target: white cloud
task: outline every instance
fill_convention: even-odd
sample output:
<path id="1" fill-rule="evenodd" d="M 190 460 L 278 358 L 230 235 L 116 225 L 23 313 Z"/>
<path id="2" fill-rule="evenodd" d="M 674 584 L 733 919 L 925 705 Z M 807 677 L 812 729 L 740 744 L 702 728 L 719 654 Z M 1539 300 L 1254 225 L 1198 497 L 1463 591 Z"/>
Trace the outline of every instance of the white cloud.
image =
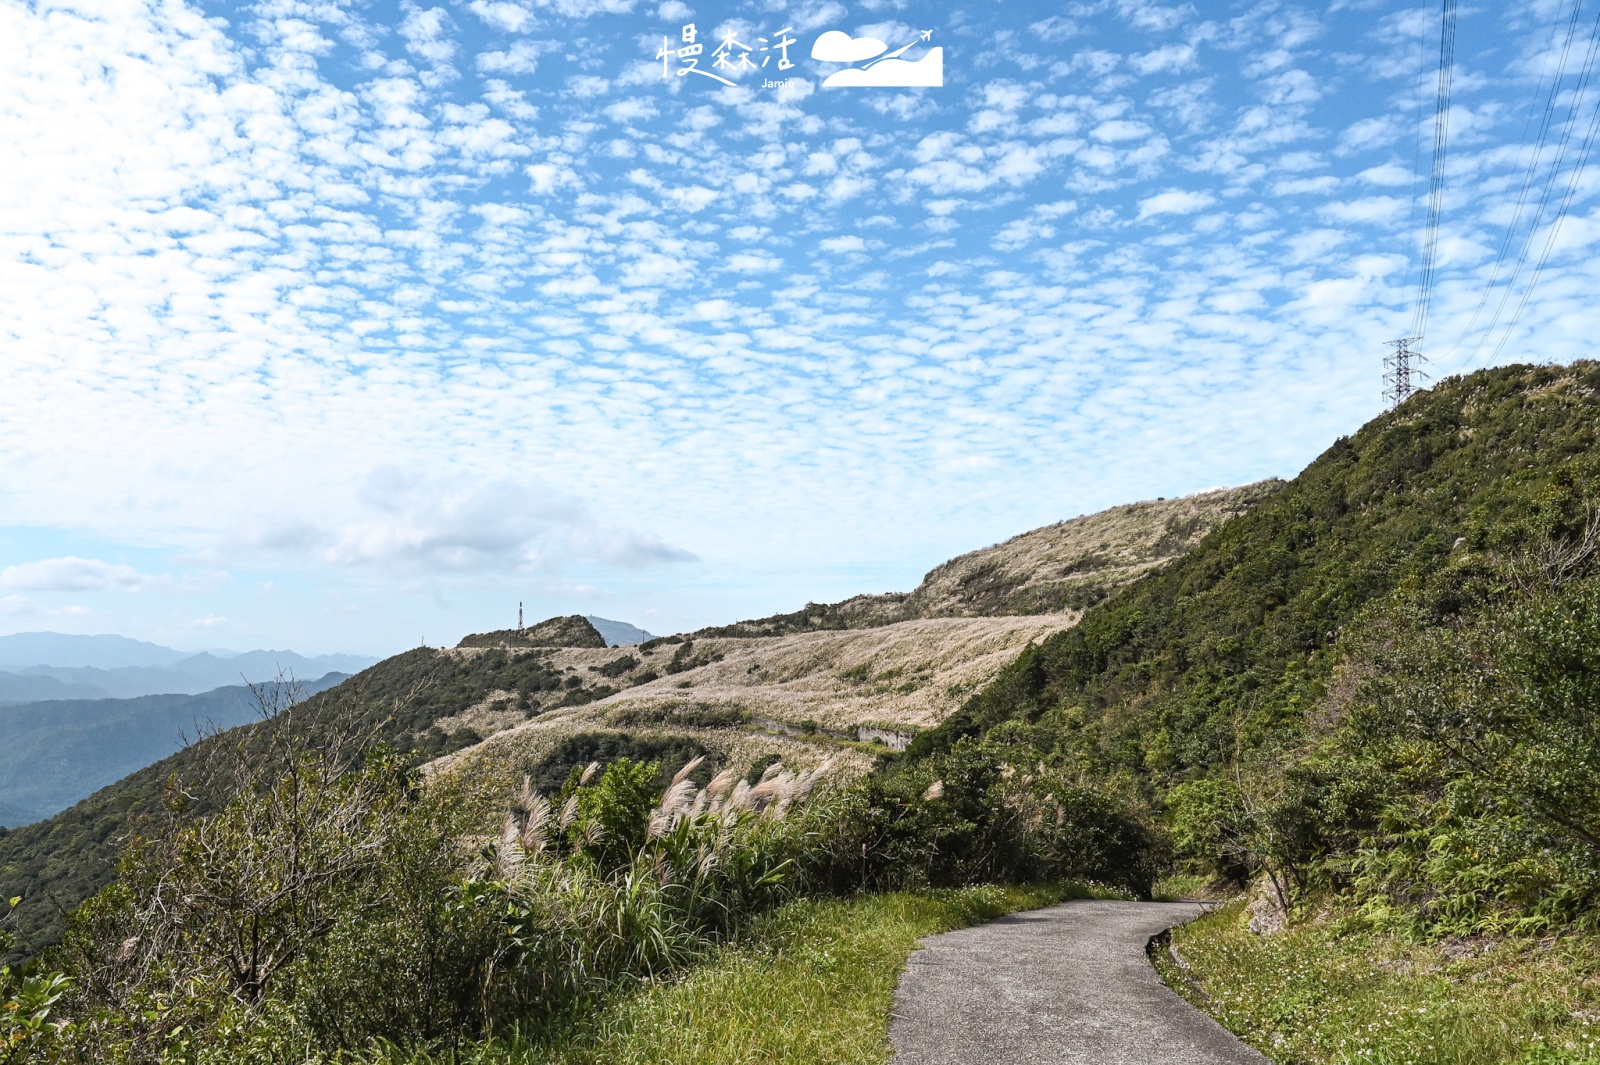
<path id="1" fill-rule="evenodd" d="M 1374 196 L 1327 204 L 1320 208 L 1321 213 L 1335 220 L 1354 223 L 1384 223 L 1399 217 L 1406 209 L 1405 201 L 1387 196 Z"/>
<path id="2" fill-rule="evenodd" d="M 1190 214 L 1204 209 L 1215 203 L 1215 198 L 1207 193 L 1188 190 L 1171 190 L 1142 199 L 1139 204 L 1139 219 L 1143 220 L 1157 216 L 1175 214 Z"/>
<path id="3" fill-rule="evenodd" d="M 476 60 L 477 70 L 486 73 L 499 73 L 529 75 L 537 70 L 539 49 L 532 41 L 521 40 L 514 43 L 506 50 L 480 53 Z"/>
<path id="4" fill-rule="evenodd" d="M 555 163 L 537 163 L 526 167 L 526 173 L 530 180 L 531 191 L 536 195 L 548 195 L 563 187 L 574 187 L 581 184 L 577 175 L 571 168 Z"/>
<path id="5" fill-rule="evenodd" d="M 1118 119 L 1101 123 L 1091 132 L 1095 139 L 1110 143 L 1144 139 L 1152 134 L 1153 130 L 1144 122 Z"/>
<path id="6" fill-rule="evenodd" d="M 826 238 L 819 242 L 819 249 L 831 255 L 839 255 L 863 252 L 866 248 L 865 242 L 860 236 L 852 234 Z"/>
<path id="7" fill-rule="evenodd" d="M 407 50 L 412 54 L 435 64 L 448 63 L 456 51 L 456 44 L 446 38 L 451 25 L 447 12 L 442 8 L 422 9 L 413 6 L 400 25 L 399 32 L 405 38 Z"/>
<path id="8" fill-rule="evenodd" d="M 7 566 L 0 572 L 0 588 L 23 591 L 137 591 L 162 582 L 162 578 L 148 576 L 129 566 L 73 556 L 66 556 Z"/>
<path id="9" fill-rule="evenodd" d="M 548 568 L 564 560 L 590 558 L 632 567 L 697 560 L 693 553 L 670 544 L 656 534 L 614 527 L 595 520 L 579 500 L 535 481 L 484 481 L 420 474 L 389 466 L 370 472 L 354 495 L 361 512 L 343 525 L 263 525 L 243 542 L 251 550 L 288 554 L 338 567 L 374 567 L 405 573 L 476 573 Z"/>
<path id="10" fill-rule="evenodd" d="M 630 98 L 611 105 L 605 109 L 605 113 L 612 121 L 627 124 L 642 122 L 657 116 L 659 111 L 654 101 L 647 98 Z"/>
<path id="11" fill-rule="evenodd" d="M 1309 194 L 1324 194 L 1337 189 L 1340 183 L 1338 178 L 1330 175 L 1283 180 L 1274 183 L 1273 194 L 1277 196 L 1285 196 Z"/>
<path id="12" fill-rule="evenodd" d="M 1047 18 L 1030 24 L 1028 28 L 1033 35 L 1045 43 L 1057 43 L 1078 35 L 1083 32 L 1081 26 L 1069 19 L 1059 16 L 1051 16 Z"/>
<path id="13" fill-rule="evenodd" d="M 530 29 L 536 20 L 533 12 L 523 5 L 505 0 L 473 0 L 466 7 L 490 26 L 503 32 L 520 33 Z"/>
<path id="14" fill-rule="evenodd" d="M 1403 135 L 1404 122 L 1397 115 L 1382 115 L 1359 120 L 1351 124 L 1340 136 L 1339 147 L 1343 152 L 1354 152 L 1367 150 L 1388 145 L 1400 140 Z"/>
<path id="15" fill-rule="evenodd" d="M 1416 187 L 1418 178 L 1411 170 L 1393 163 L 1387 163 L 1379 166 L 1369 168 L 1358 173 L 1356 177 L 1363 182 L 1384 187 Z"/>
<path id="16" fill-rule="evenodd" d="M 1131 68 L 1141 75 L 1178 72 L 1193 68 L 1195 64 L 1195 49 L 1193 45 L 1183 44 L 1171 44 L 1144 54 L 1129 57 L 1128 63 Z"/>

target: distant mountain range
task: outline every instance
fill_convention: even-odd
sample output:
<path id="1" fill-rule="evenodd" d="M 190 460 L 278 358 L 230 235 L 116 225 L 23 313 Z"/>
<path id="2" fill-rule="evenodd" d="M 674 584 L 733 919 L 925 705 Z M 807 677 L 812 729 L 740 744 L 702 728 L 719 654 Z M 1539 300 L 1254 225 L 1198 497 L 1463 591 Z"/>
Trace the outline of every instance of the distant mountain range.
<path id="1" fill-rule="evenodd" d="M 257 719 L 257 704 L 250 687 L 237 684 L 198 694 L 159 694 L 126 699 L 62 700 L 0 705 L 0 826 L 13 828 L 47 818 L 132 772 L 172 754 L 204 730 L 233 727 Z M 349 675 L 331 671 L 318 679 L 299 682 L 305 697 L 332 687 Z"/>
<path id="2" fill-rule="evenodd" d="M 585 619 L 598 631 L 608 646 L 615 646 L 639 644 L 656 637 L 647 631 L 630 624 L 588 615 Z"/>
<path id="3" fill-rule="evenodd" d="M 343 654 L 308 656 L 285 650 L 258 650 L 240 653 L 224 651 L 187 652 L 115 635 L 80 636 L 36 631 L 0 637 L 0 704 L 72 699 L 126 699 L 159 694 L 196 695 L 222 687 L 270 681 L 281 675 L 304 679 L 319 678 L 329 673 L 354 674 L 379 661 L 374 657 Z"/>
<path id="4" fill-rule="evenodd" d="M 0 637 L 0 669 L 7 670 L 37 665 L 108 668 L 166 666 L 195 655 L 194 651 L 182 651 L 118 635 L 73 635 L 50 632 L 25 632 Z M 214 655 L 225 655 L 232 652 L 213 651 Z"/>

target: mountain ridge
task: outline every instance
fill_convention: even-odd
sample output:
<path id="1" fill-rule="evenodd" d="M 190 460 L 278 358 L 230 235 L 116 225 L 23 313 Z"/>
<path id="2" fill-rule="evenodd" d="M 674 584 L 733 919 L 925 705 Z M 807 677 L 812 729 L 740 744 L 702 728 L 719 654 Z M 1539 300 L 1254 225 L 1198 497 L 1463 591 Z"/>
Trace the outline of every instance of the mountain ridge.
<path id="1" fill-rule="evenodd" d="M 1240 487 L 1216 489 L 1187 496 L 1125 504 L 1029 530 L 994 545 L 963 553 L 931 569 L 913 591 L 863 594 L 830 604 L 808 603 L 797 611 L 696 630 L 692 637 L 770 637 L 809 631 L 870 628 L 918 619 L 997 616 L 1022 616 L 1077 612 L 1101 599 L 1112 589 L 1169 560 L 1217 524 L 1250 508 L 1280 489 L 1286 481 L 1269 479 Z"/>

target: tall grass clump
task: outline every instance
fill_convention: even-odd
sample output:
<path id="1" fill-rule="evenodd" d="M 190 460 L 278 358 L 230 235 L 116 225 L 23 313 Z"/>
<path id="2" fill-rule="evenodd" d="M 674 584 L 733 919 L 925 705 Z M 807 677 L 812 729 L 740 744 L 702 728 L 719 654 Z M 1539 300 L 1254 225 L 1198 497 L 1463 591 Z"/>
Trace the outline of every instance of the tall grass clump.
<path id="1" fill-rule="evenodd" d="M 810 830 L 803 818 L 790 816 L 808 799 L 830 766 L 795 773 L 775 764 L 753 786 L 732 769 L 721 771 L 702 790 L 689 777 L 703 760 L 696 758 L 681 768 L 664 791 L 657 791 L 658 766 L 621 759 L 602 770 L 593 763 L 552 801 L 524 784 L 495 841 L 484 853 L 485 868 L 461 889 L 472 904 L 496 915 L 502 934 L 485 989 L 494 1014 L 536 1023 L 564 1014 L 626 981 L 653 978 L 681 967 L 733 933 L 746 918 L 774 907 L 798 891 Z"/>

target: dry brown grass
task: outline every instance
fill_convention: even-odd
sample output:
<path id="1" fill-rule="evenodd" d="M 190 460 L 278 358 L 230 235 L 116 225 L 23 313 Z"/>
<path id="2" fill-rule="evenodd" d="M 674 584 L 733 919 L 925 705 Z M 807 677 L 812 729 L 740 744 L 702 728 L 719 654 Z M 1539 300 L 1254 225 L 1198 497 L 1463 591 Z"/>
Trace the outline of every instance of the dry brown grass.
<path id="1" fill-rule="evenodd" d="M 1282 481 L 1267 481 L 1242 487 L 1222 489 L 1180 498 L 1133 503 L 1026 532 L 1003 543 L 962 555 L 934 569 L 905 601 L 904 610 L 916 617 L 954 617 L 1055 612 L 1067 605 L 1081 605 L 1184 553 L 1220 523 L 1245 511 L 1282 485 Z"/>
<path id="2" fill-rule="evenodd" d="M 445 761 L 448 765 L 535 758 L 562 737 L 583 731 L 621 727 L 635 732 L 641 719 L 653 730 L 689 734 L 725 759 L 746 761 L 774 753 L 797 765 L 815 765 L 865 726 L 907 734 L 940 724 L 1029 644 L 1075 624 L 1081 612 L 1060 604 L 1094 599 L 1186 551 L 1217 525 L 1271 494 L 1278 481 L 1175 499 L 1135 503 L 1044 527 L 938 566 L 913 593 L 859 597 L 849 602 L 703 632 L 685 643 L 639 648 L 564 648 L 547 652 L 553 666 L 581 679 L 591 692 L 602 687 L 625 689 L 588 705 L 547 710 L 528 721 L 495 695 L 449 720 L 451 727 L 469 726 L 490 739 Z M 632 671 L 610 679 L 597 671 L 629 654 L 640 660 Z M 708 713 L 746 717 L 743 728 L 704 728 Z M 861 769 L 870 763 L 870 750 L 848 751 L 843 770 Z M 681 671 L 667 672 L 676 658 Z"/>
<path id="3" fill-rule="evenodd" d="M 762 639 L 712 639 L 695 641 L 695 655 L 721 656 L 717 662 L 631 688 L 593 706 L 596 711 L 687 703 L 743 709 L 756 717 L 799 725 L 809 720 L 827 729 L 847 729 L 862 725 L 921 728 L 937 725 L 1031 642 L 1073 625 L 1078 617 L 1074 615 L 916 620 L 872 629 L 814 632 Z M 654 657 L 663 657 L 672 648 L 661 648 Z"/>
<path id="4" fill-rule="evenodd" d="M 873 629 L 808 633 L 765 639 L 695 640 L 694 654 L 722 658 L 710 664 L 639 685 L 596 703 L 555 710 L 497 731 L 482 743 L 439 761 L 438 766 L 522 765 L 539 757 L 562 738 L 576 733 L 622 727 L 651 710 L 660 723 L 641 731 L 688 734 L 717 754 L 720 765 L 746 765 L 769 754 L 792 766 L 812 766 L 838 754 L 842 773 L 851 774 L 869 767 L 873 753 L 866 747 L 839 743 L 835 737 L 865 725 L 912 731 L 939 723 L 1031 642 L 1075 623 L 1075 614 L 1020 618 L 927 619 Z M 558 652 L 558 662 L 581 672 L 615 658 L 617 652 L 569 649 Z M 690 721 L 718 709 L 748 713 L 751 722 L 743 728 L 701 728 Z M 459 717 L 485 733 L 503 714 L 479 706 Z M 665 645 L 644 658 L 640 668 L 663 667 L 678 645 Z M 784 725 L 800 735 L 783 734 Z"/>

